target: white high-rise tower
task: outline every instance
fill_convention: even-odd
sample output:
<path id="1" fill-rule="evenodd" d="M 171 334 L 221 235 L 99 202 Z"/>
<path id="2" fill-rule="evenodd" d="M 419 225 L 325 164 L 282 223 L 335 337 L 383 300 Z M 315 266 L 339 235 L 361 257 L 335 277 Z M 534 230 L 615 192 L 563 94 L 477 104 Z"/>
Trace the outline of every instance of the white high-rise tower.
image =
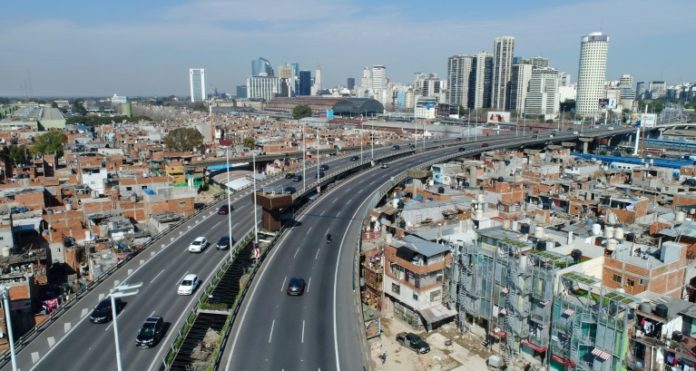
<path id="1" fill-rule="evenodd" d="M 190 68 L 189 71 L 190 95 L 191 102 L 196 102 L 205 101 L 206 97 L 205 88 L 205 72 L 204 68 Z"/>
<path id="2" fill-rule="evenodd" d="M 504 36 L 495 38 L 493 54 L 493 69 L 491 103 L 491 107 L 495 109 L 504 109 L 506 106 L 506 95 L 511 78 L 512 68 L 512 61 L 514 53 L 514 45 L 515 41 L 514 37 L 508 36 Z"/>
<path id="3" fill-rule="evenodd" d="M 576 114 L 582 116 L 594 116 L 599 110 L 599 100 L 605 98 L 605 89 L 606 71 L 608 48 L 609 37 L 599 32 L 594 32 L 582 37 L 581 43 L 577 89 Z"/>

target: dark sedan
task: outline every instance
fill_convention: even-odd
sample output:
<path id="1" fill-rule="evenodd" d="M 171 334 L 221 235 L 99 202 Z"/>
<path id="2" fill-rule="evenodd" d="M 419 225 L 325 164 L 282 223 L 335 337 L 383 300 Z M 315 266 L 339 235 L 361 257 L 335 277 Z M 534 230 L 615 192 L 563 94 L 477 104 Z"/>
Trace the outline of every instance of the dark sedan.
<path id="1" fill-rule="evenodd" d="M 216 249 L 220 250 L 224 250 L 229 249 L 230 245 L 230 238 L 227 236 L 223 236 L 217 241 L 216 245 Z"/>
<path id="2" fill-rule="evenodd" d="M 98 304 L 93 310 L 89 318 L 92 323 L 104 323 L 108 322 L 112 320 L 113 314 L 111 306 L 111 301 L 110 297 L 105 299 L 101 300 Z M 116 308 L 116 312 L 119 312 L 123 304 L 120 299 L 115 299 Z"/>
<path id="3" fill-rule="evenodd" d="M 225 204 L 221 206 L 220 207 L 218 210 L 218 215 L 225 215 L 229 214 L 230 210 L 230 206 L 229 206 L 226 204 Z M 232 210 L 234 210 L 234 207 L 231 207 Z"/>
<path id="4" fill-rule="evenodd" d="M 287 294 L 291 296 L 298 296 L 303 295 L 305 288 L 305 284 L 306 286 L 305 280 L 299 277 L 294 277 L 292 278 L 291 278 L 288 284 L 287 290 Z"/>
<path id="5" fill-rule="evenodd" d="M 284 193 L 287 193 L 292 194 L 296 193 L 297 189 L 295 187 L 291 186 L 286 186 L 284 189 Z"/>
<path id="6" fill-rule="evenodd" d="M 162 317 L 158 316 L 152 316 L 147 318 L 141 327 L 136 337 L 136 346 L 145 348 L 149 348 L 154 346 L 158 344 L 163 334 L 164 323 Z"/>

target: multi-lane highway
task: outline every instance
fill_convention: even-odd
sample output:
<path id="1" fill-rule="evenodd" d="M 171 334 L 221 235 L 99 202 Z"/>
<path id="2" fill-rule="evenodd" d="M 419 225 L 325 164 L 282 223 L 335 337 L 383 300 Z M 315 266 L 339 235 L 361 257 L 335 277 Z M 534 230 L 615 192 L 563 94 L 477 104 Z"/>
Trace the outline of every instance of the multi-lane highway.
<path id="1" fill-rule="evenodd" d="M 362 370 L 365 364 L 360 321 L 356 315 L 359 310 L 355 302 L 352 270 L 362 219 L 367 212 L 376 189 L 410 167 L 457 152 L 458 148 L 443 148 L 419 155 L 392 161 L 389 169 L 373 168 L 338 186 L 298 217 L 299 224 L 284 236 L 262 267 L 236 321 L 225 357 L 225 370 Z M 285 292 L 288 279 L 296 276 L 304 278 L 307 283 L 306 293 L 301 297 L 288 296 Z M 534 141 L 530 138 L 486 139 L 491 149 L 501 145 L 518 146 Z M 554 140 L 575 139 L 573 134 L 559 134 Z M 461 154 L 470 154 L 480 149 L 478 145 L 466 147 L 475 149 Z M 325 235 L 330 232 L 335 239 L 327 244 Z"/>
<path id="2" fill-rule="evenodd" d="M 181 324 L 181 320 L 193 306 L 198 296 L 180 297 L 176 295 L 176 286 L 186 273 L 195 273 L 205 282 L 217 267 L 223 252 L 210 247 L 201 254 L 192 254 L 186 251 L 188 245 L 196 236 L 204 236 L 213 244 L 222 236 L 228 234 L 228 225 L 226 217 L 217 215 L 214 209 L 186 223 L 165 239 L 126 264 L 71 308 L 30 343 L 20 349 L 18 353 L 18 363 L 21 369 L 56 370 L 115 369 L 115 351 L 112 324 L 99 325 L 90 323 L 88 317 L 93 307 L 107 294 L 109 289 L 123 283 L 143 282 L 143 286 L 137 296 L 125 299 L 127 304 L 117 319 L 121 352 L 124 370 L 146 370 L 159 364 Z M 137 349 L 134 342 L 138 330 L 144 320 L 153 313 L 163 316 L 168 328 L 167 334 L 159 346 L 151 349 Z M 233 235 L 237 241 L 252 228 L 252 205 L 247 191 L 235 196 L 234 209 L 229 215 L 232 219 Z M 327 173 L 355 164 L 348 155 L 325 162 L 331 167 Z M 281 179 L 267 184 L 276 188 L 292 185 L 301 191 L 302 183 Z M 395 152 L 391 147 L 375 148 L 375 157 Z M 307 168 L 307 185 L 312 183 L 316 172 L 316 168 Z M 369 157 L 369 150 L 363 154 L 366 161 Z M 10 365 L 6 363 L 2 369 L 9 369 Z"/>
<path id="3" fill-rule="evenodd" d="M 369 193 L 391 176 L 411 166 L 456 150 L 445 147 L 393 162 L 389 169 L 372 169 L 348 182 L 350 186 L 337 187 L 330 196 L 312 206 L 303 217 L 301 225 L 289 232 L 264 265 L 264 272 L 271 271 L 257 279 L 241 318 L 237 318 L 229 369 L 310 369 L 315 368 L 353 370 L 362 364 L 358 330 L 352 298 L 352 272 L 350 263 L 358 234 L 345 233 L 356 210 L 360 210 Z M 163 241 L 132 260 L 107 279 L 40 334 L 35 340 L 20 349 L 17 359 L 21 369 L 54 370 L 115 369 L 115 354 L 112 324 L 98 325 L 90 323 L 87 317 L 93 306 L 108 293 L 109 289 L 123 282 L 143 282 L 139 295 L 125 299 L 127 304 L 118 318 L 119 336 L 124 370 L 144 370 L 158 367 L 172 340 L 197 297 L 180 297 L 176 295 L 176 284 L 187 273 L 195 273 L 205 281 L 217 268 L 222 252 L 210 248 L 201 254 L 190 254 L 185 249 L 196 236 L 205 236 L 213 243 L 221 236 L 227 234 L 227 218 L 216 215 L 214 209 L 180 227 Z M 169 327 L 164 339 L 157 347 L 150 349 L 137 349 L 134 342 L 137 331 L 144 320 L 153 313 L 163 316 Z M 232 214 L 233 234 L 236 240 L 252 228 L 252 207 L 247 192 L 237 196 Z M 286 298 L 281 292 L 284 281 L 294 275 L 304 275 L 308 282 L 306 297 Z M 331 171 L 352 165 L 349 156 L 330 161 Z M 272 183 L 277 187 L 291 184 L 300 190 L 302 184 L 283 179 Z M 327 246 L 324 237 L 328 229 L 332 231 L 334 242 Z M 375 158 L 393 150 L 389 148 L 375 148 Z M 485 138 L 486 142 L 493 144 L 493 138 Z M 306 175 L 312 179 L 309 168 Z"/>

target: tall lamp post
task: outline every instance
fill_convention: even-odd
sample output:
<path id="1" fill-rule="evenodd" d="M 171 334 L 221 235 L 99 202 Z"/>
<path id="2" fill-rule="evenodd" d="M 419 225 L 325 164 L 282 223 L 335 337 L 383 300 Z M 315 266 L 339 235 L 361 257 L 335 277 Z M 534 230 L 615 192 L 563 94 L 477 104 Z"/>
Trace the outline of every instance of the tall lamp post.
<path id="1" fill-rule="evenodd" d="M 228 221 L 228 229 L 229 242 L 230 257 L 233 253 L 232 244 L 232 227 L 231 218 L 232 214 L 231 199 L 231 191 L 229 187 L 230 183 L 230 176 L 229 153 L 229 146 L 226 152 L 226 161 L 227 179 L 227 183 L 225 188 L 227 193 L 227 199 L 228 213 L 227 217 Z"/>
<path id="2" fill-rule="evenodd" d="M 303 165 L 303 192 L 307 191 L 306 190 L 306 156 L 305 135 L 305 125 L 303 121 L 302 123 L 302 145 Z"/>
<path id="3" fill-rule="evenodd" d="M 13 371 L 17 371 L 18 369 L 15 350 L 13 334 L 11 319 L 9 300 L 9 291 L 8 287 L 4 286 L 0 286 L 0 293 L 3 299 L 3 307 L 5 314 L 5 321 L 8 335 L 9 347 L 10 345 L 11 359 L 12 367 Z"/>
<path id="4" fill-rule="evenodd" d="M 117 367 L 117 371 L 122 371 L 118 333 L 117 320 L 116 299 L 137 295 L 142 284 L 142 282 L 134 284 L 130 285 L 122 285 L 115 288 L 111 290 L 109 296 L 110 296 L 111 304 L 112 316 L 114 332 L 114 338 L 116 351 Z"/>
<path id="5" fill-rule="evenodd" d="M 252 152 L 252 166 L 253 172 L 252 176 L 253 182 L 253 199 L 254 221 L 254 235 L 255 249 L 258 244 L 258 230 L 257 207 L 257 201 L 256 178 L 255 155 L 255 148 Z"/>
<path id="6" fill-rule="evenodd" d="M 371 160 L 374 160 L 374 120 L 375 119 L 371 120 Z"/>

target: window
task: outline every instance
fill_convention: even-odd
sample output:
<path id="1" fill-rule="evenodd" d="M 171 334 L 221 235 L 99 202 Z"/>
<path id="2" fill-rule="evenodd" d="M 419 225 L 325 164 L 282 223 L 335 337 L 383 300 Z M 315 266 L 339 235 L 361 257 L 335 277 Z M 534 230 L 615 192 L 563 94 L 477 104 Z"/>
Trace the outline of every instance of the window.
<path id="1" fill-rule="evenodd" d="M 415 292 L 413 295 L 413 300 L 418 301 L 419 297 Z"/>
<path id="2" fill-rule="evenodd" d="M 430 302 L 436 302 L 440 301 L 441 294 L 441 290 L 435 290 L 430 293 Z"/>
<path id="3" fill-rule="evenodd" d="M 639 281 L 639 283 L 640 285 L 644 285 L 645 283 L 644 279 L 641 278 Z"/>
<path id="4" fill-rule="evenodd" d="M 140 188 L 144 190 L 148 188 L 147 185 L 143 185 L 144 186 L 140 186 L 142 187 Z"/>
<path id="5" fill-rule="evenodd" d="M 392 292 L 396 294 L 400 294 L 400 285 L 393 283 L 392 284 L 392 289 L 391 287 Z"/>
<path id="6" fill-rule="evenodd" d="M 626 281 L 626 285 L 632 287 L 633 287 L 635 283 L 634 280 L 630 279 L 627 278 Z"/>
<path id="7" fill-rule="evenodd" d="M 612 276 L 612 280 L 617 283 L 621 283 L 622 281 L 622 277 L 620 275 L 614 274 Z"/>
<path id="8" fill-rule="evenodd" d="M 127 192 L 128 191 L 132 191 L 132 187 L 126 187 Z"/>

